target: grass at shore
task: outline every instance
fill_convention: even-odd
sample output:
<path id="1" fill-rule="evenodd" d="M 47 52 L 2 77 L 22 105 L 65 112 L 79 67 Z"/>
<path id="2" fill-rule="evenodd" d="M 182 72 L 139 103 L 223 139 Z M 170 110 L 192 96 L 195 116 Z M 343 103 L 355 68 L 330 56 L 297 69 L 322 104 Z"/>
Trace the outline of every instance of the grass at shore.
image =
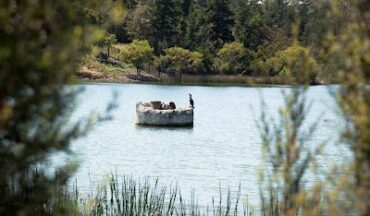
<path id="1" fill-rule="evenodd" d="M 106 74 L 112 74 L 125 73 L 130 67 L 118 61 L 112 61 L 102 62 L 95 59 L 89 59 L 85 64 L 89 69 L 93 69 L 96 71 Z"/>
<path id="2" fill-rule="evenodd" d="M 136 69 L 131 65 L 124 64 L 111 58 L 106 62 L 102 62 L 96 59 L 90 59 L 86 61 L 80 71 L 76 73 L 76 81 L 95 81 L 102 82 L 125 83 L 147 83 L 170 84 L 203 85 L 282 85 L 299 85 L 294 79 L 283 76 L 249 76 L 238 74 L 227 75 L 225 74 L 210 74 L 190 75 L 188 74 L 171 76 L 162 73 L 161 76 L 156 72 L 142 70 L 140 77 L 136 73 Z M 335 83 L 335 80 L 325 80 L 323 84 Z"/>
<path id="3" fill-rule="evenodd" d="M 115 176 L 111 175 L 107 183 L 102 187 L 93 195 L 86 199 L 79 197 L 77 186 L 72 197 L 73 202 L 78 210 L 78 215 L 122 215 L 126 216 L 130 215 L 179 215 L 183 216 L 187 215 L 191 216 L 210 215 L 252 215 L 249 206 L 240 202 L 240 188 L 236 197 L 232 201 L 230 190 L 225 197 L 220 191 L 220 198 L 212 200 L 212 206 L 200 206 L 193 193 L 188 203 L 182 196 L 180 190 L 177 186 L 173 187 L 160 186 L 158 179 L 154 182 L 147 178 L 142 181 L 136 181 L 131 177 L 124 177 L 121 181 Z"/>
<path id="4" fill-rule="evenodd" d="M 161 83 L 167 83 L 190 84 L 226 84 L 247 85 L 287 85 L 291 84 L 291 81 L 283 77 L 275 76 L 274 77 L 270 76 L 258 77 L 254 76 L 232 75 L 182 75 L 181 80 L 170 77 L 162 77 L 160 80 Z"/>

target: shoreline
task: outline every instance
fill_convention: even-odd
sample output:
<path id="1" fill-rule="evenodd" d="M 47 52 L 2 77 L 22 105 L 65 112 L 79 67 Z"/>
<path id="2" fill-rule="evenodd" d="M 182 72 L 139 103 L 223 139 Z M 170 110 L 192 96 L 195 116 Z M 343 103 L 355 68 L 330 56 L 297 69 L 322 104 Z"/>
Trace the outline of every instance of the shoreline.
<path id="1" fill-rule="evenodd" d="M 73 84 L 89 84 L 93 85 L 106 84 L 128 84 L 149 85 L 162 85 L 183 86 L 194 86 L 215 87 L 276 87 L 285 88 L 300 87 L 304 85 L 290 84 L 254 84 L 232 83 L 179 83 L 157 82 L 129 82 L 113 80 L 91 80 L 79 79 L 75 79 L 70 83 Z M 312 86 L 321 86 L 336 85 L 334 84 L 324 84 L 320 85 L 309 85 Z"/>
<path id="2" fill-rule="evenodd" d="M 107 83 L 140 84 L 166 85 L 193 86 L 243 86 L 247 87 L 258 86 L 275 87 L 273 86 L 286 87 L 293 87 L 302 86 L 302 84 L 295 83 L 285 77 L 273 76 L 266 76 L 262 77 L 238 75 L 221 75 L 217 74 L 199 75 L 182 75 L 181 80 L 177 77 L 171 77 L 166 74 L 162 74 L 161 77 L 155 74 L 142 71 L 139 77 L 135 72 L 131 72 L 133 71 L 117 74 L 106 74 L 96 71 L 92 74 L 85 72 L 79 72 L 74 74 L 72 83 Z M 309 86 L 325 85 L 334 85 L 338 83 L 320 83 Z"/>

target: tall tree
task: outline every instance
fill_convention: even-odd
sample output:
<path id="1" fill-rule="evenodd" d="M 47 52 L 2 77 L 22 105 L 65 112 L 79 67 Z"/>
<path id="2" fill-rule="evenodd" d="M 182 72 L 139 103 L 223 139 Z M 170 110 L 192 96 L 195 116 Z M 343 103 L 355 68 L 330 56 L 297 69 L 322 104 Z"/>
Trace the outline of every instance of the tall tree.
<path id="1" fill-rule="evenodd" d="M 179 39 L 179 35 L 180 29 L 179 31 L 180 17 L 181 13 L 175 0 L 157 0 L 152 7 L 152 25 L 154 36 L 152 41 L 155 52 L 158 54 L 165 48 L 173 46 L 177 43 Z"/>
<path id="2" fill-rule="evenodd" d="M 192 4 L 192 0 L 183 0 L 182 5 L 182 12 L 184 17 L 187 17 L 189 15 Z"/>
<path id="3" fill-rule="evenodd" d="M 191 10 L 192 6 L 192 0 L 182 0 L 181 5 L 181 12 L 180 29 L 180 37 L 183 38 L 185 37 L 187 32 L 187 28 L 189 24 L 188 19 L 189 21 L 189 14 Z M 181 40 L 179 44 L 177 45 L 182 45 L 180 46 L 185 47 L 187 44 L 185 40 Z"/>
<path id="4" fill-rule="evenodd" d="M 136 39 L 144 40 L 148 40 L 152 39 L 153 35 L 151 16 L 152 16 L 150 6 L 141 2 L 136 5 L 135 9 L 131 10 L 128 17 L 128 21 L 127 19 L 129 33 Z"/>
<path id="5" fill-rule="evenodd" d="M 186 30 L 184 43 L 184 47 L 188 48 L 189 49 L 194 50 L 201 46 L 207 42 L 210 30 L 208 23 L 207 25 L 206 9 L 199 4 L 197 3 L 192 3 L 187 20 L 186 21 Z"/>
<path id="6" fill-rule="evenodd" d="M 241 2 L 238 7 L 236 11 L 236 22 L 234 30 L 235 39 L 241 42 L 248 48 L 255 49 L 264 42 L 264 39 L 266 39 L 265 26 L 265 18 L 263 14 L 263 9 L 258 0 L 252 0 L 247 2 Z"/>
<path id="7" fill-rule="evenodd" d="M 234 13 L 230 10 L 229 5 L 229 0 L 211 0 L 208 7 L 208 12 L 207 14 L 208 18 L 207 22 L 211 25 L 212 32 L 210 36 L 211 41 L 212 41 L 216 48 L 220 48 L 224 43 L 230 42 L 234 40 L 232 33 L 232 29 L 234 24 Z"/>
<path id="8" fill-rule="evenodd" d="M 266 0 L 264 4 L 265 8 L 266 14 L 265 14 L 267 22 L 270 26 L 275 26 L 283 29 L 287 34 L 291 34 L 291 28 L 295 18 L 294 4 L 289 4 L 290 1 L 284 0 Z"/>
<path id="9" fill-rule="evenodd" d="M 298 8 L 299 9 L 298 18 L 300 22 L 299 36 L 300 41 L 306 46 L 312 46 L 313 50 L 316 55 L 320 48 L 322 47 L 326 40 L 327 34 L 330 32 L 337 34 L 339 25 L 339 30 L 345 22 L 341 17 L 337 15 L 328 17 L 329 14 L 333 14 L 331 4 L 329 0 L 323 0 L 319 3 L 315 1 L 310 0 L 306 0 L 302 1 Z"/>
<path id="10" fill-rule="evenodd" d="M 311 3 L 311 0 L 302 0 L 298 6 L 298 17 L 300 22 L 299 25 L 299 33 L 298 31 L 299 37 L 304 44 L 305 45 L 307 46 L 308 44 L 308 37 L 309 31 L 308 33 L 307 29 L 309 22 L 309 15 Z"/>

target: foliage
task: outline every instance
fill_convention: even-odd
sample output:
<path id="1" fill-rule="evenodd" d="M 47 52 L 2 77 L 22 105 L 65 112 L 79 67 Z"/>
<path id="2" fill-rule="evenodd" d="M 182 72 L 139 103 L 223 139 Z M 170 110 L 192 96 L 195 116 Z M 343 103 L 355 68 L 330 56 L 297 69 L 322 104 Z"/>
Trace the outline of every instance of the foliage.
<path id="1" fill-rule="evenodd" d="M 87 70 L 102 72 L 104 76 L 107 76 L 111 74 L 117 74 L 126 72 L 128 68 L 127 65 L 123 64 L 119 61 L 118 60 L 116 61 L 111 60 L 106 62 L 103 62 L 93 56 L 89 56 L 85 58 L 84 59 L 82 63 L 83 67 L 82 70 L 82 72 L 85 66 Z"/>
<path id="2" fill-rule="evenodd" d="M 76 90 L 65 85 L 71 78 L 72 73 L 77 70 L 78 63 L 88 50 L 91 44 L 99 39 L 101 35 L 94 26 L 87 24 L 81 14 L 80 1 L 66 1 L 62 0 L 46 1 L 37 1 L 25 0 L 23 1 L 2 1 L 0 12 L 0 152 L 0 215 L 46 215 L 46 202 L 56 200 L 61 195 L 58 189 L 66 184 L 69 176 L 76 167 L 71 165 L 61 166 L 55 173 L 41 168 L 35 173 L 36 166 L 44 166 L 50 153 L 55 152 L 63 152 L 67 153 L 70 142 L 85 133 L 93 118 L 74 125 L 68 120 L 74 107 L 74 101 Z M 68 215 L 71 209 L 54 206 L 53 214 Z"/>
<path id="3" fill-rule="evenodd" d="M 196 50 L 201 51 L 198 49 L 208 50 L 213 49 L 213 45 L 210 39 L 211 31 L 211 25 L 207 23 L 206 8 L 199 5 L 193 2 L 190 12 L 189 16 L 187 18 L 187 26 L 185 34 L 184 47 L 192 50 Z"/>
<path id="4" fill-rule="evenodd" d="M 258 59 L 256 59 L 251 62 L 249 67 L 248 70 L 249 71 L 248 73 L 252 75 L 258 76 L 269 75 L 273 75 L 269 73 L 270 71 L 268 66 L 265 61 Z"/>
<path id="5" fill-rule="evenodd" d="M 233 41 L 232 28 L 234 24 L 234 16 L 233 12 L 229 9 L 229 0 L 211 0 L 207 9 L 207 23 L 210 24 L 211 30 L 210 35 L 210 39 L 214 45 L 215 48 L 219 48 L 225 43 Z"/>
<path id="6" fill-rule="evenodd" d="M 281 71 L 283 68 L 283 63 L 284 65 L 283 59 L 279 58 L 274 56 L 266 60 L 266 64 L 270 73 L 270 74 L 275 75 L 279 75 Z M 283 71 L 282 73 L 284 73 Z"/>
<path id="7" fill-rule="evenodd" d="M 107 61 L 110 55 L 110 53 L 112 45 L 116 43 L 117 41 L 116 36 L 112 34 L 106 34 L 102 39 L 97 42 L 97 45 L 102 49 L 102 53 L 100 55 L 101 60 L 106 61 Z M 106 53 L 103 52 L 105 47 L 106 51 Z"/>
<path id="8" fill-rule="evenodd" d="M 288 37 L 282 30 L 275 27 L 270 27 L 266 29 L 266 35 L 267 39 L 257 48 L 257 53 L 263 53 L 263 58 L 261 59 L 265 59 L 271 57 L 278 51 L 284 50 L 290 46 L 291 46 L 292 42 L 292 38 Z"/>
<path id="9" fill-rule="evenodd" d="M 282 76 L 285 76 L 293 78 L 293 82 L 300 83 L 308 83 L 312 84 L 316 82 L 316 77 L 319 69 L 317 64 L 315 60 L 311 55 L 310 50 L 301 46 L 295 44 L 284 50 L 276 52 L 274 56 L 267 60 L 268 64 L 270 68 L 273 72 L 273 74 L 278 74 Z"/>
<path id="10" fill-rule="evenodd" d="M 315 147 L 311 147 L 308 142 L 310 137 L 314 135 L 318 121 L 314 123 L 309 124 L 309 126 L 305 125 L 306 118 L 310 110 L 310 106 L 306 98 L 307 89 L 303 88 L 292 89 L 290 93 L 285 95 L 284 100 L 285 104 L 279 111 L 279 118 L 274 121 L 270 115 L 266 112 L 267 107 L 263 102 L 262 106 L 263 110 L 260 123 L 258 124 L 260 131 L 262 143 L 263 156 L 267 159 L 260 179 L 261 201 L 261 206 L 263 213 L 271 215 L 296 215 L 298 212 L 313 213 L 319 214 L 321 199 L 320 194 L 315 192 L 310 196 L 312 200 L 309 198 L 301 199 L 301 197 L 309 197 L 310 192 L 302 187 L 302 183 L 310 167 L 314 166 L 315 158 L 321 153 L 321 144 Z M 317 185 L 317 190 L 320 190 L 320 185 Z"/>
<path id="11" fill-rule="evenodd" d="M 114 44 L 117 43 L 117 40 L 115 35 L 113 34 L 107 34 L 103 39 L 98 42 L 98 45 L 102 47 L 110 47 Z"/>
<path id="12" fill-rule="evenodd" d="M 124 62 L 132 64 L 136 67 L 138 75 L 140 75 L 140 69 L 142 69 L 144 65 L 148 63 L 151 59 L 153 54 L 153 48 L 150 47 L 149 42 L 145 40 L 143 41 L 138 40 L 134 40 L 133 42 L 129 44 L 122 50 L 120 55 Z"/>
<path id="13" fill-rule="evenodd" d="M 156 64 L 159 70 L 170 74 L 176 72 L 183 74 L 195 74 L 199 73 L 203 71 L 203 66 L 202 62 L 203 56 L 198 52 L 192 52 L 188 50 L 178 47 L 173 47 L 165 50 L 165 55 L 161 55 L 156 61 Z"/>
<path id="14" fill-rule="evenodd" d="M 282 125 L 271 126 L 271 121 L 263 112 L 261 127 L 264 150 L 269 156 L 270 167 L 264 169 L 263 173 L 266 181 L 262 181 L 261 196 L 264 206 L 263 211 L 268 215 L 295 215 L 299 214 L 308 215 L 368 215 L 370 209 L 369 198 L 370 178 L 369 171 L 370 167 L 369 134 L 369 117 L 370 94 L 369 90 L 370 46 L 369 36 L 370 32 L 369 16 L 364 15 L 370 13 L 370 6 L 368 1 L 348 1 L 344 9 L 340 1 L 334 1 L 334 12 L 345 13 L 348 9 L 354 12 L 346 21 L 341 32 L 337 35 L 331 35 L 328 42 L 329 50 L 328 57 L 336 61 L 337 66 L 334 70 L 338 70 L 340 84 L 333 95 L 338 100 L 338 104 L 342 111 L 342 118 L 346 120 L 346 126 L 341 143 L 346 145 L 353 154 L 353 160 L 348 161 L 344 164 L 335 164 L 332 172 L 327 175 L 330 191 L 326 194 L 321 190 L 322 185 L 315 185 L 310 191 L 299 189 L 297 182 L 300 173 L 304 176 L 311 163 L 317 161 L 311 158 L 314 151 L 304 148 L 299 143 L 313 136 L 311 135 L 306 136 L 302 126 L 302 122 L 307 114 L 305 108 L 307 103 L 304 98 L 305 90 L 293 89 L 291 94 L 286 99 L 286 108 L 278 114 L 283 118 Z M 309 55 L 302 55 L 302 60 L 311 62 Z M 310 70 L 310 64 L 303 64 Z M 293 168 L 294 172 L 290 173 L 288 168 Z M 302 156 L 309 160 L 299 160 Z M 275 58 L 270 61 L 274 62 L 280 59 Z M 290 67 L 284 70 L 290 72 Z M 293 65 L 287 63 L 288 67 Z M 294 167 L 298 164 L 298 169 Z M 321 199 L 325 198 L 325 202 Z"/>
<path id="15" fill-rule="evenodd" d="M 151 11 L 149 6 L 140 2 L 140 3 L 136 5 L 135 9 L 131 11 L 129 16 L 128 17 L 128 30 L 131 35 L 136 39 L 141 40 L 149 39 L 152 35 Z"/>
<path id="16" fill-rule="evenodd" d="M 339 69 L 340 90 L 337 98 L 343 112 L 343 116 L 347 122 L 347 127 L 344 136 L 345 143 L 349 146 L 353 154 L 354 161 L 352 173 L 354 181 L 347 177 L 345 187 L 337 188 L 346 191 L 345 196 L 351 203 L 352 209 L 358 215 L 367 215 L 370 210 L 370 204 L 368 201 L 370 197 L 370 120 L 370 90 L 369 86 L 370 80 L 370 41 L 369 37 L 370 33 L 370 3 L 367 1 L 355 1 L 349 6 L 353 12 L 347 23 L 337 37 L 331 36 L 330 56 L 336 59 L 339 64 L 338 71 Z M 345 13 L 340 2 L 335 2 L 339 5 L 334 5 L 338 12 Z M 335 208 L 340 210 L 343 202 L 338 202 L 336 199 L 335 204 L 339 203 Z M 336 180 L 334 185 L 339 185 Z M 340 199 L 338 196 L 334 198 Z"/>
<path id="17" fill-rule="evenodd" d="M 98 0 L 89 0 L 87 1 L 83 1 L 76 3 L 80 9 L 79 11 L 88 22 L 92 24 L 100 27 L 100 32 L 105 35 L 100 39 L 102 40 L 97 41 L 97 45 L 102 49 L 106 48 L 108 56 L 109 56 L 110 49 L 113 44 L 117 42 L 117 38 L 121 36 L 121 31 L 112 31 L 116 34 L 111 33 L 110 31 L 114 30 L 116 25 L 122 21 L 125 16 L 126 12 L 123 8 L 121 4 L 115 1 L 111 0 L 104 1 Z"/>
<path id="18" fill-rule="evenodd" d="M 238 41 L 240 41 L 248 48 L 255 49 L 263 43 L 267 38 L 266 32 L 265 21 L 263 17 L 262 5 L 257 1 L 250 1 L 246 2 L 242 2 L 237 9 L 236 19 L 236 23 L 234 27 L 235 37 Z"/>
<path id="19" fill-rule="evenodd" d="M 95 25 L 101 26 L 108 27 L 109 23 L 112 19 L 112 12 L 114 1 L 109 0 L 107 1 L 92 0 L 90 1 L 83 1 L 76 4 L 79 4 L 80 11 L 79 12 L 83 15 L 86 20 Z"/>
<path id="20" fill-rule="evenodd" d="M 258 125 L 260 130 L 262 145 L 263 157 L 267 158 L 264 162 L 264 167 L 261 173 L 260 186 L 261 206 L 263 214 L 272 215 L 296 215 L 301 213 L 304 215 L 320 215 L 324 214 L 323 208 L 324 204 L 322 195 L 323 189 L 323 185 L 319 183 L 311 185 L 309 190 L 303 183 L 309 169 L 317 167 L 317 161 L 316 157 L 320 155 L 323 147 L 323 143 L 308 143 L 313 140 L 317 126 L 320 122 L 320 117 L 316 121 L 309 123 L 305 121 L 309 114 L 312 102 L 306 100 L 307 90 L 307 86 L 312 82 L 310 74 L 315 70 L 316 64 L 314 60 L 310 54 L 310 50 L 300 46 L 294 41 L 292 46 L 283 51 L 279 51 L 271 58 L 267 61 L 271 68 L 276 68 L 288 78 L 291 77 L 305 86 L 290 89 L 288 94 L 284 92 L 284 106 L 280 109 L 276 121 L 272 116 L 266 112 L 267 108 L 264 102 L 262 104 L 263 111 Z"/>
<path id="21" fill-rule="evenodd" d="M 179 41 L 180 23 L 179 14 L 179 9 L 177 4 L 175 0 L 158 0 L 153 3 L 151 17 L 152 17 L 151 24 L 153 32 L 153 37 L 151 41 L 154 48 L 156 54 L 160 54 L 163 49 L 174 46 Z"/>
<path id="22" fill-rule="evenodd" d="M 253 55 L 249 50 L 244 47 L 242 43 L 235 42 L 226 44 L 219 50 L 215 59 L 214 67 L 217 72 L 228 74 L 233 74 L 244 73 L 248 67 L 250 62 L 253 57 Z"/>
<path id="23" fill-rule="evenodd" d="M 83 15 L 87 16 L 91 23 L 100 25 L 105 31 L 106 39 L 98 44 L 108 51 L 102 51 L 110 54 L 110 47 L 113 42 L 111 35 L 115 35 L 118 42 L 129 43 L 134 39 L 139 40 L 147 40 L 154 49 L 154 54 L 158 56 L 163 55 L 164 50 L 171 47 L 180 47 L 202 53 L 206 73 L 214 72 L 213 64 L 218 51 L 225 43 L 240 42 L 247 48 L 256 53 L 261 51 L 265 55 L 257 55 L 258 61 L 254 61 L 253 66 L 249 68 L 248 74 L 261 75 L 274 75 L 281 72 L 271 69 L 265 70 L 269 65 L 265 59 L 272 57 L 276 52 L 284 50 L 291 45 L 292 36 L 296 36 L 299 45 L 309 49 L 320 65 L 326 66 L 328 60 L 327 52 L 321 52 L 322 48 L 326 46 L 325 39 L 327 34 L 331 32 L 335 35 L 340 32 L 340 26 L 348 17 L 348 13 L 338 14 L 332 12 L 331 0 L 318 1 L 314 0 L 295 1 L 273 0 L 260 1 L 256 0 L 243 1 L 237 0 L 222 0 L 200 1 L 178 0 L 143 1 L 131 0 L 116 1 L 110 0 L 106 1 L 92 0 L 87 4 L 80 3 Z M 338 77 L 335 71 L 330 66 L 328 73 L 320 77 L 325 78 L 329 82 L 336 82 Z M 123 8 L 123 4 L 127 6 L 128 12 L 117 13 L 114 6 L 118 5 Z M 299 22 L 297 32 L 292 32 L 291 25 Z M 340 5 L 344 10 L 348 10 L 347 5 Z"/>
<path id="24" fill-rule="evenodd" d="M 293 3 L 297 3 L 295 2 L 290 3 L 290 1 L 280 0 L 268 0 L 264 6 L 265 6 L 265 13 L 266 21 L 269 26 L 275 26 L 283 30 L 285 33 L 290 34 L 291 32 L 291 25 L 293 24 L 295 17 L 295 12 L 299 10 L 294 7 L 298 5 Z"/>

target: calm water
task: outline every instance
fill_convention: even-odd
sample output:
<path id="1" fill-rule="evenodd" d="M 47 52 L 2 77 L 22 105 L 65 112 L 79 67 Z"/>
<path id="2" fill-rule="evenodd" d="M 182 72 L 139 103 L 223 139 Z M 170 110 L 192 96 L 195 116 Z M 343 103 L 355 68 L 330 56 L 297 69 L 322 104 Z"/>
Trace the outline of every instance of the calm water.
<path id="1" fill-rule="evenodd" d="M 80 168 L 75 175 L 80 189 L 87 192 L 91 186 L 102 182 L 105 176 L 112 172 L 121 175 L 131 175 L 136 178 L 148 176 L 159 177 L 160 182 L 173 185 L 177 183 L 186 197 L 190 197 L 191 190 L 195 189 L 195 194 L 201 205 L 211 204 L 211 196 L 218 196 L 219 184 L 224 191 L 229 187 L 232 192 L 236 192 L 240 182 L 242 187 L 242 193 L 248 196 L 249 201 L 256 204 L 258 199 L 257 171 L 261 164 L 261 146 L 258 129 L 255 124 L 261 111 L 260 106 L 262 94 L 269 108 L 268 112 L 272 115 L 276 115 L 278 109 L 283 103 L 282 90 L 289 91 L 289 88 L 272 87 L 268 88 L 224 87 L 178 86 L 123 84 L 88 84 L 83 86 L 86 90 L 80 95 L 79 106 L 75 113 L 74 117 L 86 116 L 93 111 L 102 112 L 111 99 L 113 92 L 118 93 L 117 101 L 118 107 L 113 113 L 113 121 L 99 123 L 87 136 L 74 142 L 71 147 L 76 154 L 72 158 L 80 160 Z M 313 107 L 307 122 L 314 122 L 320 114 L 324 116 L 319 128 L 311 142 L 313 146 L 324 141 L 328 143 L 325 149 L 326 156 L 321 159 L 330 164 L 341 161 L 346 153 L 344 148 L 336 145 L 341 125 L 340 117 L 335 113 L 335 106 L 331 97 L 328 93 L 326 87 L 319 86 L 310 88 L 308 99 L 313 102 Z M 195 103 L 195 120 L 193 128 L 175 129 L 165 128 L 139 127 L 135 125 L 135 102 L 153 100 L 174 101 L 177 106 L 188 106 L 188 93 L 192 93 Z M 318 181 L 317 177 L 309 176 L 307 182 Z M 56 157 L 58 162 L 65 161 L 65 156 Z"/>

